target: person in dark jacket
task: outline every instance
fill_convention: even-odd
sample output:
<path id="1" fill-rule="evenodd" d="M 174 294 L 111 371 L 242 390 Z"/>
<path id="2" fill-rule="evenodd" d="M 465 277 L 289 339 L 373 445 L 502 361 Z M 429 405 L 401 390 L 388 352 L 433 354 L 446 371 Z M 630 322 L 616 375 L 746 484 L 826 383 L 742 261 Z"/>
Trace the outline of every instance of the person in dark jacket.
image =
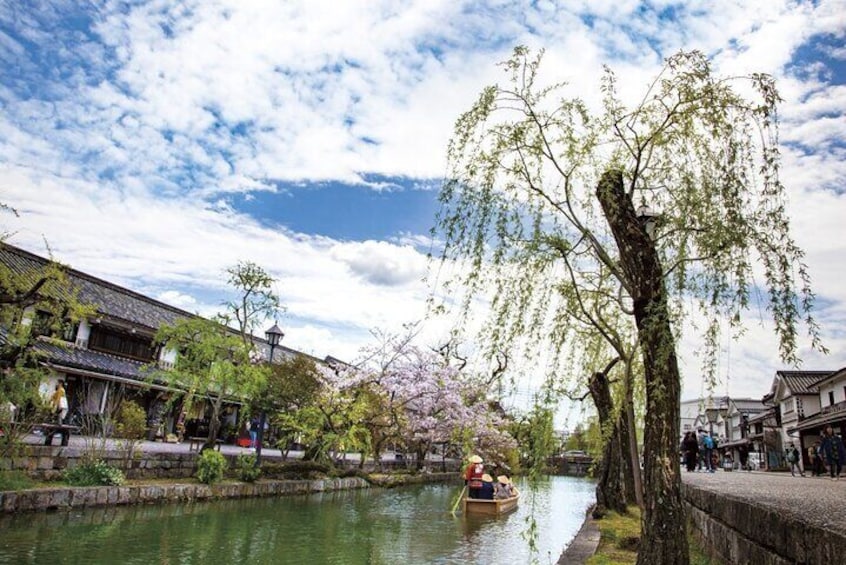
<path id="1" fill-rule="evenodd" d="M 695 470 L 698 458 L 699 449 L 697 437 L 693 432 L 687 432 L 682 443 L 682 447 L 684 454 L 686 467 L 688 472 L 692 472 Z"/>
<path id="2" fill-rule="evenodd" d="M 493 479 L 491 475 L 484 473 L 481 478 L 482 484 L 479 494 L 478 498 L 485 500 L 494 500 L 494 488 Z"/>
<path id="3" fill-rule="evenodd" d="M 830 475 L 832 480 L 839 480 L 843 464 L 846 459 L 846 449 L 841 438 L 833 433 L 833 429 L 831 425 L 826 425 L 822 438 L 821 450 L 824 454 L 828 464 Z"/>

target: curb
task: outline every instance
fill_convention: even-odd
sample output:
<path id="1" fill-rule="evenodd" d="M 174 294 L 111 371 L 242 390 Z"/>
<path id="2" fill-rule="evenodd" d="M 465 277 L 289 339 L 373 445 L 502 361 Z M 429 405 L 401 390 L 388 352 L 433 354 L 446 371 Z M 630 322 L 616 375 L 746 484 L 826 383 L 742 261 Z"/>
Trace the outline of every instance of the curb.
<path id="1" fill-rule="evenodd" d="M 591 517 L 592 507 L 586 511 L 585 521 L 573 540 L 565 549 L 557 562 L 557 565 L 564 565 L 581 564 L 585 563 L 587 559 L 595 554 L 600 540 L 600 531 L 596 521 Z"/>

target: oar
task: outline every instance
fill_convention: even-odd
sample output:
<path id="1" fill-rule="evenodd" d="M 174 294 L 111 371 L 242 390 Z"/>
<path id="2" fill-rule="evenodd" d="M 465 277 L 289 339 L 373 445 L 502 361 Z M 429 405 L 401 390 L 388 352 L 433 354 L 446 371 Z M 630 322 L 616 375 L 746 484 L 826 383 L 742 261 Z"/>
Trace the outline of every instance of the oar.
<path id="1" fill-rule="evenodd" d="M 458 506 L 461 501 L 467 487 L 466 483 L 463 488 L 455 502 L 451 511 L 452 514 L 455 515 Z"/>

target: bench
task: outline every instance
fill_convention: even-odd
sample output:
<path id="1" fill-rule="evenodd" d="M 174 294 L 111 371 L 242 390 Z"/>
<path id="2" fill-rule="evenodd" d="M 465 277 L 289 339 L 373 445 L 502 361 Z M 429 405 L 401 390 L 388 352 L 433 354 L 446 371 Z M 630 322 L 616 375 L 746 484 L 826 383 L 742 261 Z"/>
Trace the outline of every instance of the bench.
<path id="1" fill-rule="evenodd" d="M 195 450 L 199 451 L 201 447 L 205 444 L 208 438 L 204 437 L 193 436 L 188 438 L 189 446 L 189 452 L 195 451 Z M 221 445 L 223 444 L 223 440 L 217 438 L 215 448 L 219 452 L 221 449 Z"/>
<path id="2" fill-rule="evenodd" d="M 53 439 L 56 434 L 61 435 L 61 446 L 67 446 L 71 434 L 75 433 L 79 434 L 81 428 L 78 426 L 63 424 L 58 424 L 42 423 L 37 426 L 43 431 L 45 438 L 45 445 L 49 446 L 53 444 Z"/>

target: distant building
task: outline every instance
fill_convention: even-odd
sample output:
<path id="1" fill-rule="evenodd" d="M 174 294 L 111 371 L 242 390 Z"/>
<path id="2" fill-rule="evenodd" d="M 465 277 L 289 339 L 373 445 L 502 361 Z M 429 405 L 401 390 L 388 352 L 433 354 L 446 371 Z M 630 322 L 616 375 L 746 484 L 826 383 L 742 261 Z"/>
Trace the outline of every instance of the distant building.
<path id="1" fill-rule="evenodd" d="M 827 372 L 808 386 L 808 390 L 813 392 L 815 397 L 812 402 L 803 403 L 803 410 L 796 419 L 784 423 L 785 431 L 790 437 L 799 436 L 799 443 L 803 448 L 803 456 L 807 465 L 807 448 L 819 440 L 819 436 L 826 426 L 831 425 L 835 433 L 844 436 L 846 432 L 846 367 L 836 371 Z M 817 407 L 817 411 L 811 411 L 808 406 Z"/>
<path id="2" fill-rule="evenodd" d="M 60 333 L 53 332 L 48 313 L 29 308 L 18 323 L 29 325 L 39 338 L 35 346 L 43 356 L 42 364 L 52 370 L 49 379 L 41 385 L 44 392 L 51 391 L 58 380 L 66 382 L 70 417 L 95 425 L 107 421 L 106 414 L 114 414 L 122 400 L 133 400 L 145 409 L 153 433 L 173 433 L 180 408 L 179 403 L 173 401 L 185 392 L 149 377 L 154 366 L 165 369 L 172 367 L 176 360 L 176 352 L 158 346 L 153 339 L 158 328 L 195 315 L 119 286 L 73 269 L 67 269 L 68 282 L 78 301 L 95 308 L 95 314 L 76 324 L 66 324 Z M 0 262 L 17 274 L 37 273 L 48 264 L 49 260 L 3 242 L 0 246 Z M 197 402 L 193 413 L 187 415 L 188 423 L 195 426 L 194 433 L 203 426 L 208 413 L 203 402 Z M 230 399 L 225 415 L 228 424 L 238 423 L 240 404 L 239 399 Z M 274 363 L 302 353 L 279 344 L 274 351 Z M 263 337 L 254 336 L 253 341 L 262 358 L 269 359 L 270 346 Z M 0 339 L 4 339 L 5 333 L 0 330 Z"/>

